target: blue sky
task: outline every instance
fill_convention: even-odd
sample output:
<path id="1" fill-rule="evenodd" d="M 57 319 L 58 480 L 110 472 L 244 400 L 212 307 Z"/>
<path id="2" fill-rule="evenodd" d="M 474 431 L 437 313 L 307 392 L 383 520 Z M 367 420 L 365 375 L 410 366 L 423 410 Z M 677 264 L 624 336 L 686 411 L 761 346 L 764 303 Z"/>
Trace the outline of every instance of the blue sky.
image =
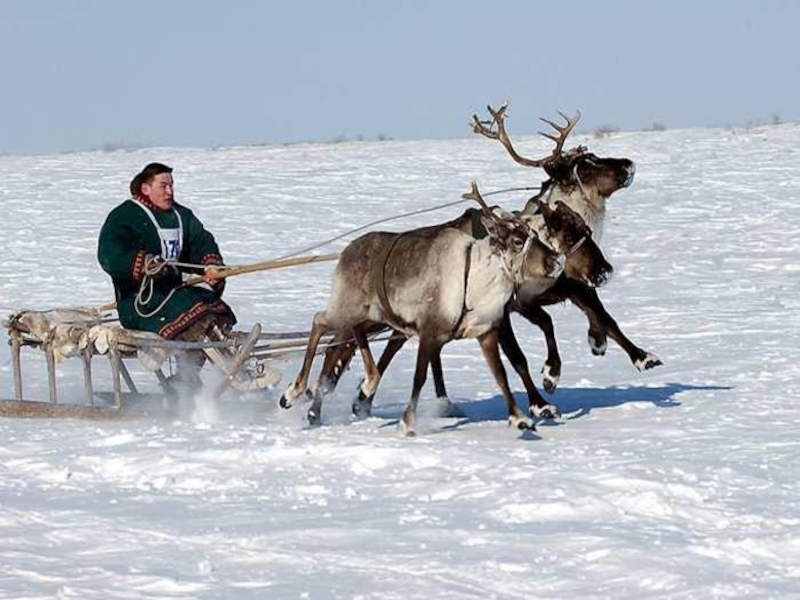
<path id="1" fill-rule="evenodd" d="M 789 1 L 672 1 L 474 2 L 470 0 L 427 2 L 337 0 L 333 2 L 164 1 L 81 1 L 3 0 L 0 15 L 0 71 L 4 80 L 0 97 L 0 153 L 26 154 L 96 148 L 112 142 L 133 145 L 209 146 L 386 136 L 399 139 L 464 137 L 470 114 L 509 98 L 513 104 L 508 128 L 519 135 L 537 130 L 537 117 L 582 109 L 584 130 L 606 125 L 638 130 L 659 122 L 669 127 L 742 125 L 752 121 L 800 120 L 800 3 Z"/>

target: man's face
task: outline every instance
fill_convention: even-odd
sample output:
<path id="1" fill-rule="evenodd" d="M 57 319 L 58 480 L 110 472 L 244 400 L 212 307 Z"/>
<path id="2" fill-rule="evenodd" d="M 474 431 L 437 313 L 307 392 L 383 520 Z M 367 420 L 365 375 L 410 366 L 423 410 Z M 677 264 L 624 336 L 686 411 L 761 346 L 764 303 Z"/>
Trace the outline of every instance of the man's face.
<path id="1" fill-rule="evenodd" d="M 171 173 L 162 173 L 155 176 L 150 183 L 144 183 L 141 187 L 142 191 L 156 207 L 162 210 L 167 210 L 172 208 L 173 200 L 173 179 Z"/>

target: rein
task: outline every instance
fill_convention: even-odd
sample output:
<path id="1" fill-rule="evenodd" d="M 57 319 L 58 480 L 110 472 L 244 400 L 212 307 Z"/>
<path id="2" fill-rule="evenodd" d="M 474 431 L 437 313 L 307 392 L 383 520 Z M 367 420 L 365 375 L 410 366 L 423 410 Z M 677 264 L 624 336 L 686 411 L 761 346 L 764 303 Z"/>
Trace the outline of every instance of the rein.
<path id="1" fill-rule="evenodd" d="M 395 220 L 401 219 L 447 208 L 470 201 L 470 199 L 462 199 L 455 201 L 437 205 L 427 208 L 401 214 L 377 220 L 347 231 L 335 237 L 330 238 L 312 246 L 307 247 L 282 257 L 279 260 L 292 257 L 307 252 L 311 251 L 349 236 L 354 233 L 367 229 L 376 225 Z M 516 191 L 526 191 L 539 190 L 541 186 L 527 186 L 523 187 L 507 188 L 486 193 L 482 193 L 483 197 Z"/>

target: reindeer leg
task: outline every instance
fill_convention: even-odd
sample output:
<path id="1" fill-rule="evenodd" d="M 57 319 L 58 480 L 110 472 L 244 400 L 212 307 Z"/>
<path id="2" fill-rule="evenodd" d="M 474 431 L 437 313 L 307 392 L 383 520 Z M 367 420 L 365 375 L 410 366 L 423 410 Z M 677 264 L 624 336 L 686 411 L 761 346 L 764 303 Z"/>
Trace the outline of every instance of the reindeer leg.
<path id="1" fill-rule="evenodd" d="M 528 429 L 535 430 L 535 427 L 532 421 L 526 417 L 516 404 L 515 400 L 509 386 L 506 372 L 502 364 L 498 347 L 499 335 L 499 331 L 495 328 L 478 338 L 484 357 L 494 376 L 497 384 L 500 388 L 506 401 L 509 414 L 509 424 L 517 429 L 524 430 Z"/>
<path id="2" fill-rule="evenodd" d="M 453 404 L 449 398 L 446 390 L 441 359 L 441 352 L 442 348 L 440 345 L 435 351 L 431 357 L 430 367 L 433 376 L 439 413 L 440 417 L 464 417 L 463 413 Z"/>
<path id="3" fill-rule="evenodd" d="M 595 289 L 579 283 L 572 283 L 569 287 L 569 299 L 585 313 L 590 323 L 589 340 L 594 354 L 601 354 L 605 352 L 605 335 L 611 337 L 628 355 L 631 361 L 639 371 L 647 370 L 663 364 L 657 356 L 640 348 L 625 336 L 614 319 L 605 309 Z M 593 337 L 598 331 L 602 332 L 603 347 L 601 352 L 596 351 L 593 341 Z"/>
<path id="4" fill-rule="evenodd" d="M 426 380 L 428 367 L 430 363 L 431 357 L 436 350 L 437 345 L 441 345 L 428 339 L 421 338 L 418 351 L 413 383 L 412 393 L 408 404 L 403 414 L 401 421 L 401 431 L 406 436 L 411 437 L 416 435 L 416 413 L 419 396 L 422 388 Z"/>
<path id="5" fill-rule="evenodd" d="M 321 338 L 330 328 L 326 321 L 326 315 L 325 311 L 321 311 L 315 314 L 309 339 L 303 363 L 300 371 L 296 377 L 280 398 L 279 403 L 282 408 L 290 408 L 296 399 L 307 390 L 308 377 L 312 366 L 318 344 Z"/>
<path id="6" fill-rule="evenodd" d="M 324 362 L 317 381 L 311 391 L 312 402 L 307 412 L 308 423 L 313 426 L 321 424 L 321 415 L 323 398 L 334 391 L 339 379 L 348 366 L 355 352 L 356 344 L 350 340 L 349 332 L 345 330 L 340 330 L 334 336 L 325 353 Z"/>
<path id="7" fill-rule="evenodd" d="M 349 331 L 338 331 L 331 341 L 325 353 L 323 365 L 314 391 L 315 395 L 328 395 L 334 391 L 344 371 L 348 368 L 357 347 L 356 343 L 352 341 L 348 341 L 351 337 Z"/>
<path id="8" fill-rule="evenodd" d="M 548 355 L 542 369 L 543 379 L 543 384 L 545 391 L 551 394 L 555 391 L 561 374 L 561 361 L 555 336 L 553 322 L 549 314 L 539 305 L 532 303 L 518 309 L 520 314 L 530 322 L 539 327 L 545 337 Z M 510 357 L 504 345 L 505 354 Z M 502 331 L 501 333 L 501 344 L 503 344 Z"/>
<path id="9" fill-rule="evenodd" d="M 371 352 L 364 328 L 360 325 L 353 328 L 354 337 L 361 352 L 365 370 L 365 378 L 361 385 L 361 391 L 367 396 L 373 395 L 379 383 L 381 376 L 378 370 Z"/>
<path id="10" fill-rule="evenodd" d="M 407 340 L 406 337 L 397 336 L 390 338 L 378 362 L 377 366 L 378 372 L 381 378 L 394 357 Z M 356 418 L 361 419 L 369 417 L 371 413 L 371 408 L 375 393 L 375 390 L 368 396 L 364 393 L 363 385 L 359 385 L 358 397 L 353 401 L 352 408 L 353 413 Z"/>
<path id="11" fill-rule="evenodd" d="M 538 391 L 529 372 L 527 360 L 518 342 L 511 326 L 510 315 L 506 313 L 498 328 L 499 344 L 516 372 L 522 380 L 527 392 L 529 400 L 529 412 L 532 416 L 548 419 L 560 417 L 560 411 L 556 406 L 545 401 Z M 541 311 L 548 319 L 549 315 Z"/>

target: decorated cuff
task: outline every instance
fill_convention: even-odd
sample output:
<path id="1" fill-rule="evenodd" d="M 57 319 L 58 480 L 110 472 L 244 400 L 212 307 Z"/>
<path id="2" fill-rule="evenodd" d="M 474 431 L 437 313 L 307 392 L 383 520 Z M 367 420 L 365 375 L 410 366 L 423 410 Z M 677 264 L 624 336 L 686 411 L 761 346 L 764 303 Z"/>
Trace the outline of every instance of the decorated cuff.
<path id="1" fill-rule="evenodd" d="M 223 261 L 220 255 L 213 253 L 204 254 L 201 260 L 201 264 L 208 266 L 214 265 L 217 266 L 223 266 Z M 210 283 L 211 287 L 218 297 L 222 295 L 225 287 L 225 279 L 221 279 Z"/>
<path id="2" fill-rule="evenodd" d="M 143 251 L 139 251 L 134 254 L 131 266 L 130 274 L 132 280 L 136 282 L 141 282 L 144 272 L 146 253 Z"/>
<path id="3" fill-rule="evenodd" d="M 224 264 L 222 258 L 219 254 L 212 253 L 208 253 L 202 256 L 201 263 L 203 265 L 217 265 L 221 266 Z"/>

